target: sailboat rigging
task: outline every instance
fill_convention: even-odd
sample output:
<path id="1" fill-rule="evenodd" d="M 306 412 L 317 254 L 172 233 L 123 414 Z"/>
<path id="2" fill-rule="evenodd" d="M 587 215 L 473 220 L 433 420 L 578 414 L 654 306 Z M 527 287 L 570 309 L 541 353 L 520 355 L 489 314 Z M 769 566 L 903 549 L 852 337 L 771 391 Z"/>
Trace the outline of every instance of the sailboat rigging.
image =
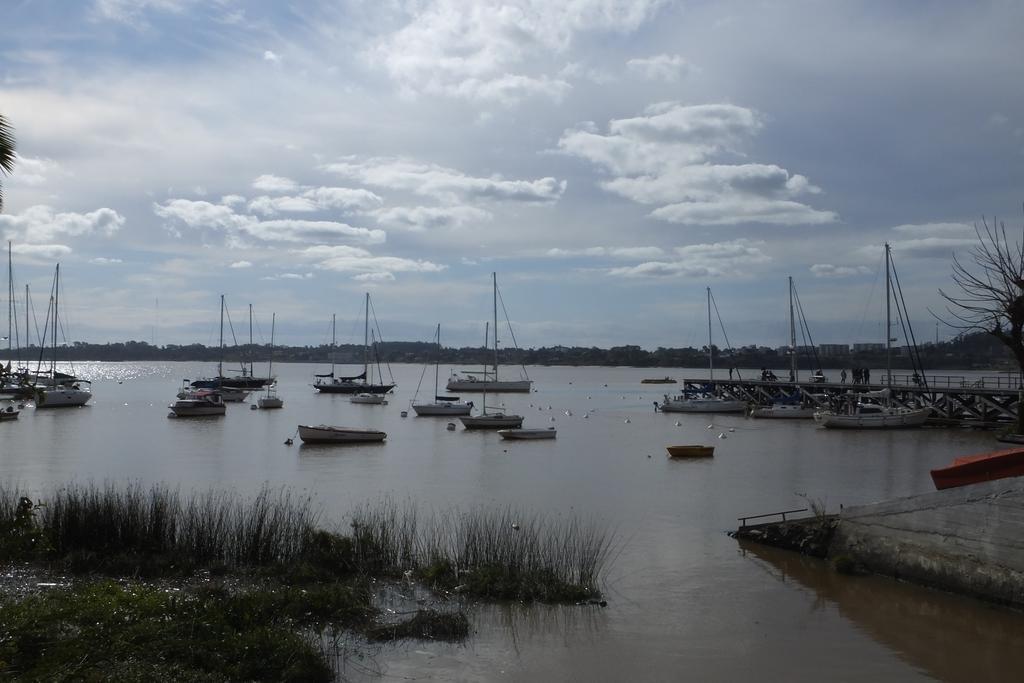
<path id="1" fill-rule="evenodd" d="M 277 409 L 283 407 L 283 400 L 276 395 L 275 383 L 272 383 L 266 386 L 266 394 L 257 399 L 257 406 L 261 409 Z M 274 342 L 276 323 L 276 313 L 272 313 L 272 326 L 271 331 L 270 354 L 268 364 L 268 376 L 273 378 L 273 364 Z M 252 372 L 250 364 L 250 376 Z"/>
<path id="2" fill-rule="evenodd" d="M 434 400 L 430 402 L 416 402 L 415 394 L 411 406 L 418 416 L 451 416 L 470 415 L 473 406 L 472 402 L 462 402 L 458 396 L 443 396 L 438 394 L 439 368 L 442 348 L 440 340 L 440 323 L 438 323 L 435 335 L 436 349 L 434 368 Z M 420 390 L 418 385 L 416 395 Z"/>
<path id="3" fill-rule="evenodd" d="M 522 369 L 522 377 L 518 380 L 500 380 L 498 374 L 499 361 L 498 346 L 498 320 L 497 316 L 499 293 L 496 281 L 496 273 L 492 272 L 493 311 L 494 329 L 493 363 L 490 370 L 485 366 L 482 371 L 462 371 L 461 375 L 454 372 L 446 385 L 447 391 L 460 392 L 506 392 L 527 393 L 531 391 L 532 382 L 526 374 L 525 368 Z M 515 338 L 506 314 L 510 335 L 515 344 Z"/>
<path id="4" fill-rule="evenodd" d="M 469 415 L 461 416 L 460 420 L 466 429 L 517 429 L 521 427 L 524 419 L 521 415 L 507 414 L 501 409 L 494 409 L 488 413 L 487 398 L 487 382 L 482 388 L 482 409 L 481 414 L 476 416 Z M 485 349 L 488 343 L 489 329 L 489 322 L 485 326 Z M 497 358 L 497 345 L 495 341 L 495 361 Z"/>
<path id="5" fill-rule="evenodd" d="M 80 385 L 89 382 L 57 371 L 58 345 L 58 329 L 60 325 L 59 311 L 60 289 L 60 267 L 58 263 L 55 269 L 51 301 L 52 316 L 47 316 L 47 326 L 52 322 L 52 329 L 49 336 L 44 328 L 44 338 L 50 336 L 52 340 L 52 350 L 48 377 L 42 385 L 37 382 L 35 388 L 37 408 L 64 407 L 75 407 L 84 405 L 93 397 L 91 392 Z M 37 365 L 37 378 L 41 375 L 40 371 L 42 367 L 46 344 L 41 344 L 39 361 Z"/>
<path id="6" fill-rule="evenodd" d="M 823 410 L 815 413 L 814 418 L 820 425 L 829 428 L 877 429 L 918 427 L 923 425 L 931 414 L 931 408 L 914 408 L 895 404 L 892 385 L 891 343 L 897 340 L 891 336 L 892 320 L 893 282 L 898 292 L 897 310 L 904 323 L 905 335 L 910 326 L 906 308 L 892 262 L 890 245 L 885 243 L 886 299 L 886 387 L 880 391 L 858 394 L 848 393 L 844 396 L 845 400 L 836 410 Z M 914 347 L 911 354 L 917 369 L 919 361 Z M 914 337 L 910 331 L 908 341 Z M 872 401 L 877 398 L 881 403 Z"/>
<path id="7" fill-rule="evenodd" d="M 660 411 L 665 412 L 727 413 L 744 412 L 747 406 L 743 400 L 726 399 L 715 395 L 709 390 L 701 391 L 686 390 L 673 398 L 665 393 L 663 402 L 657 406 Z M 708 347 L 709 378 L 713 383 L 714 377 L 714 360 L 712 330 L 712 319 L 711 315 L 712 301 L 711 288 L 707 286 Z"/>
<path id="8" fill-rule="evenodd" d="M 335 361 L 336 339 L 335 318 L 332 314 L 332 332 L 331 373 L 315 376 L 314 388 L 321 393 L 354 394 L 366 393 L 371 394 L 385 394 L 391 391 L 396 386 L 393 380 L 388 383 L 381 381 L 375 383 L 367 380 L 369 367 L 369 340 L 370 296 L 367 291 L 365 298 L 363 360 L 363 370 L 359 375 L 346 377 L 335 377 Z"/>

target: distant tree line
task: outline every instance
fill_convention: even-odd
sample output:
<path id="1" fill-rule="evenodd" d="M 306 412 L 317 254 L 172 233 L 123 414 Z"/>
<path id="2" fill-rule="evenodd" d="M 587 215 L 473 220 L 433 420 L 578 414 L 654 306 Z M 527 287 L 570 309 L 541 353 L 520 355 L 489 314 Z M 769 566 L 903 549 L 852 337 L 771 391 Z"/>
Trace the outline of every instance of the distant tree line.
<path id="1" fill-rule="evenodd" d="M 616 366 L 649 367 L 702 367 L 708 364 L 708 347 L 660 348 L 650 351 L 634 345 L 607 348 L 566 346 L 499 350 L 501 365 Z M 218 362 L 222 353 L 219 347 L 199 344 L 154 346 L 146 342 L 130 341 L 104 344 L 77 342 L 61 347 L 60 360 L 83 361 L 187 361 Z M 920 349 L 926 369 L 995 369 L 1016 367 L 1013 356 L 1006 347 L 990 335 L 980 332 L 961 336 L 946 342 L 924 344 Z M 713 347 L 716 368 L 756 368 L 789 369 L 789 356 L 773 348 L 752 345 L 730 350 Z M 439 359 L 436 347 L 428 342 L 380 342 L 375 349 L 381 361 L 400 363 L 428 363 Z M 830 356 L 798 355 L 801 370 L 822 368 L 881 367 L 886 363 L 884 351 Z M 328 345 L 313 346 L 274 346 L 274 362 L 318 363 L 326 365 L 331 362 L 332 348 Z M 483 365 L 493 362 L 493 350 L 481 347 L 442 348 L 439 360 L 442 364 Z M 270 355 L 269 345 L 242 345 L 226 348 L 222 354 L 224 363 L 266 363 Z M 340 365 L 361 365 L 363 361 L 362 345 L 344 344 L 333 348 L 334 361 Z M 20 349 L 14 356 L 23 362 L 35 362 L 39 357 L 39 348 Z M 911 368 L 910 359 L 895 348 L 892 359 L 893 368 Z"/>

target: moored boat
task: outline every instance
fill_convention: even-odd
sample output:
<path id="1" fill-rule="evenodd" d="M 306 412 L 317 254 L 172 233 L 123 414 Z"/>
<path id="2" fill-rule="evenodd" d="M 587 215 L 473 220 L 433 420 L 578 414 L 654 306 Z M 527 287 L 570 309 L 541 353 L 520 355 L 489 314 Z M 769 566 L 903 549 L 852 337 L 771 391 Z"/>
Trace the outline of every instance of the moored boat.
<path id="1" fill-rule="evenodd" d="M 809 406 L 804 406 L 799 403 L 777 402 L 767 406 L 759 406 L 751 409 L 750 416 L 756 418 L 791 419 L 810 419 L 814 417 L 817 408 Z"/>
<path id="2" fill-rule="evenodd" d="M 305 443 L 355 443 L 378 442 L 384 441 L 387 436 L 385 432 L 377 430 L 341 427 L 321 424 L 316 426 L 298 425 L 298 432 L 300 439 Z"/>
<path id="3" fill-rule="evenodd" d="M 748 404 L 742 400 L 729 399 L 703 394 L 684 394 L 672 397 L 666 394 L 662 403 L 658 404 L 657 408 L 662 412 L 709 413 L 736 413 L 745 412 Z"/>
<path id="4" fill-rule="evenodd" d="M 814 420 L 825 428 L 874 429 L 911 428 L 923 426 L 932 413 L 931 408 L 908 408 L 892 406 L 886 406 L 865 402 L 858 402 L 848 407 L 846 411 L 818 411 L 814 413 Z"/>
<path id="5" fill-rule="evenodd" d="M 226 414 L 226 407 L 219 391 L 208 389 L 201 389 L 187 393 L 181 398 L 169 406 L 172 412 L 169 416 L 178 417 L 222 416 Z"/>
<path id="6" fill-rule="evenodd" d="M 486 367 L 481 371 L 463 371 L 459 373 L 453 373 L 446 385 L 447 390 L 453 392 L 530 393 L 533 382 L 525 374 L 525 367 L 522 368 L 521 379 L 517 380 L 500 380 L 498 374 L 499 365 L 497 312 L 498 308 L 498 290 L 496 282 L 496 273 L 492 273 L 494 334 L 493 361 L 490 368 Z M 511 335 L 511 326 L 509 322 L 509 330 Z M 512 335 L 513 343 L 516 338 Z"/>
<path id="7" fill-rule="evenodd" d="M 671 446 L 667 446 L 666 449 L 669 457 L 711 457 L 714 453 L 714 447 L 701 445 L 675 445 Z"/>
<path id="8" fill-rule="evenodd" d="M 661 378 L 646 378 L 641 380 L 641 384 L 675 384 L 678 382 L 676 380 L 666 376 L 667 377 Z"/>
<path id="9" fill-rule="evenodd" d="M 419 384 L 410 405 L 418 416 L 453 416 L 470 415 L 473 406 L 473 402 L 462 402 L 459 396 L 446 396 L 438 395 L 439 373 L 440 358 L 442 349 L 440 339 L 440 324 L 438 324 L 435 335 L 436 348 L 434 382 L 434 402 L 416 402 L 419 391 Z"/>
<path id="10" fill-rule="evenodd" d="M 459 417 L 465 429 L 516 429 L 520 428 L 523 422 L 524 418 L 518 415 L 512 415 L 499 412 L 495 413 L 486 413 L 475 416 L 470 415 Z"/>
<path id="11" fill-rule="evenodd" d="M 1024 476 L 1024 448 L 1013 448 L 957 458 L 947 467 L 934 469 L 930 472 L 935 488 L 939 490 L 1010 477 Z"/>
<path id="12" fill-rule="evenodd" d="M 7 405 L 7 406 L 0 409 L 0 421 L 10 421 L 18 418 L 20 411 L 13 402 Z"/>
<path id="13" fill-rule="evenodd" d="M 349 399 L 351 403 L 360 404 L 381 405 L 385 405 L 388 403 L 384 394 L 358 393 L 360 394 L 353 394 Z"/>
<path id="14" fill-rule="evenodd" d="M 553 427 L 548 428 L 510 429 L 499 429 L 497 433 L 504 439 L 511 440 L 527 440 L 550 439 L 555 439 L 558 431 Z"/>

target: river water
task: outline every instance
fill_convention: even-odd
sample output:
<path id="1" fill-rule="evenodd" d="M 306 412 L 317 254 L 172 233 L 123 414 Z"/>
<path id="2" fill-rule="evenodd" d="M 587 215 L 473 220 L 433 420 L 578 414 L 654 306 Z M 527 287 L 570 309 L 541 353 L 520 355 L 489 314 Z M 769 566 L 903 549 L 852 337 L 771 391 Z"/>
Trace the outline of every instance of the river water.
<path id="1" fill-rule="evenodd" d="M 616 551 L 607 573 L 607 608 L 478 605 L 470 609 L 473 636 L 460 645 L 414 643 L 383 648 L 345 670 L 346 678 L 473 680 L 951 680 L 1015 680 L 1024 669 L 1024 615 L 885 579 L 840 577 L 818 561 L 738 543 L 726 535 L 742 516 L 807 506 L 807 499 L 825 502 L 828 509 L 932 491 L 928 470 L 961 455 L 995 448 L 992 433 L 960 429 L 926 429 L 877 433 L 822 430 L 812 422 L 655 413 L 651 403 L 676 386 L 640 385 L 649 376 L 704 377 L 706 370 L 569 367 L 530 367 L 535 393 L 497 397 L 508 409 L 526 416 L 525 427 L 558 427 L 557 441 L 509 443 L 492 433 L 447 431 L 445 418 L 402 418 L 424 369 L 419 366 L 392 365 L 399 386 L 387 406 L 352 405 L 344 396 L 318 395 L 311 387 L 312 374 L 324 368 L 300 364 L 275 365 L 284 410 L 250 411 L 248 403 L 229 406 L 227 417 L 209 420 L 167 419 L 167 408 L 182 379 L 212 374 L 209 363 L 95 363 L 75 365 L 78 374 L 93 379 L 93 403 L 82 409 L 26 410 L 17 421 L 0 423 L 0 477 L 37 490 L 72 481 L 142 481 L 192 489 L 225 488 L 247 493 L 269 484 L 313 495 L 327 519 L 341 522 L 359 504 L 390 498 L 438 511 L 492 504 L 532 513 L 593 519 L 612 530 Z M 326 448 L 284 444 L 300 423 L 374 427 L 389 433 L 385 444 Z M 703 443 L 716 446 L 715 458 L 692 461 L 666 459 L 666 444 Z M 432 395 L 433 369 L 423 379 L 422 397 Z"/>

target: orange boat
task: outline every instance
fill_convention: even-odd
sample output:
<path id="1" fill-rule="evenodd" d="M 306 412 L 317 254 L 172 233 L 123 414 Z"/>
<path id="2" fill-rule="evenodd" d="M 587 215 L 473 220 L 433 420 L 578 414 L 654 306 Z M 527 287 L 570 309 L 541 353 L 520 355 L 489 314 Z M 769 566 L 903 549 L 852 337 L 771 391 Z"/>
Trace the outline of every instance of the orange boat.
<path id="1" fill-rule="evenodd" d="M 1024 475 L 1024 448 L 1015 448 L 957 458 L 948 467 L 931 470 L 931 474 L 935 487 L 939 490 L 1004 478 Z"/>
<path id="2" fill-rule="evenodd" d="M 666 447 L 669 457 L 708 457 L 713 456 L 714 450 L 714 446 L 692 445 L 676 445 Z"/>

